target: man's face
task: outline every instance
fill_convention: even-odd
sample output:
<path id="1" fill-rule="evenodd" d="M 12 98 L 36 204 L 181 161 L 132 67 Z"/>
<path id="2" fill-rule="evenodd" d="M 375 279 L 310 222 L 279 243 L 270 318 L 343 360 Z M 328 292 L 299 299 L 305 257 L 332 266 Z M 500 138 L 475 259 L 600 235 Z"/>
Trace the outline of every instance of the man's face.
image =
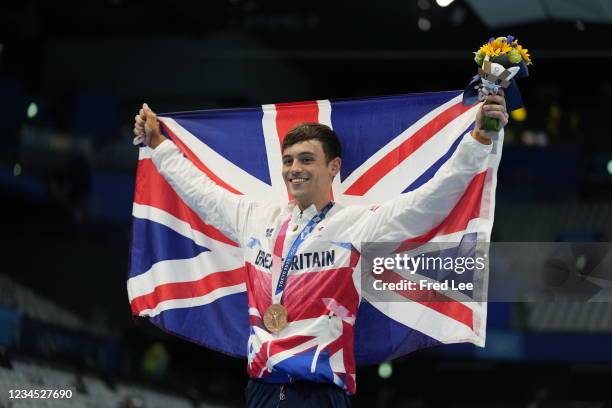
<path id="1" fill-rule="evenodd" d="M 304 202 L 314 202 L 328 196 L 330 190 L 333 177 L 337 174 L 340 168 L 340 158 L 336 158 L 328 162 L 324 151 L 321 142 L 317 140 L 309 140 L 292 145 L 283 151 L 283 166 L 282 173 L 288 191 L 297 201 Z"/>

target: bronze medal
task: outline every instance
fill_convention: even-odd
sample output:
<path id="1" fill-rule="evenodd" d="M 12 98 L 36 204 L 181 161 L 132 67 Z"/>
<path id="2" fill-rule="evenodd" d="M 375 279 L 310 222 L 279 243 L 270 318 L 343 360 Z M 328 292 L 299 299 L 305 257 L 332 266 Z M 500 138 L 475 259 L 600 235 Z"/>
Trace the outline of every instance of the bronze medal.
<path id="1" fill-rule="evenodd" d="M 276 333 L 278 332 L 287 326 L 287 312 L 283 305 L 277 304 L 273 304 L 267 308 L 264 314 L 263 321 L 266 328 L 272 333 Z"/>

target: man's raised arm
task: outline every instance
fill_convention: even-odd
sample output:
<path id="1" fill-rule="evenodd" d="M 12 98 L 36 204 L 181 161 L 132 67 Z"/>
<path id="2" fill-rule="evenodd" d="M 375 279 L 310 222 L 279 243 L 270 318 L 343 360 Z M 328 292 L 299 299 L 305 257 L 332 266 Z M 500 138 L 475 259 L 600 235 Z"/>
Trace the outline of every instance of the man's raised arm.
<path id="1" fill-rule="evenodd" d="M 503 93 L 499 95 L 491 95 L 486 98 L 487 103 L 482 105 L 477 114 L 475 128 L 470 134 L 466 134 L 453 155 L 437 172 L 432 179 L 417 189 L 405 194 L 382 205 L 372 213 L 370 219 L 363 226 L 359 239 L 363 242 L 398 242 L 426 234 L 443 222 L 458 202 L 476 175 L 486 170 L 487 157 L 491 151 L 492 145 L 491 138 L 498 132 L 487 132 L 482 129 L 485 116 L 498 118 L 502 127 L 508 123 L 505 100 Z"/>
<path id="2" fill-rule="evenodd" d="M 242 245 L 242 234 L 246 226 L 246 221 L 257 204 L 243 196 L 235 194 L 219 186 L 187 159 L 173 142 L 169 140 L 162 134 L 155 113 L 144 103 L 142 108 L 136 116 L 134 126 L 134 144 L 143 143 L 153 149 L 152 160 L 158 171 L 168 182 L 183 201 L 207 223 L 220 230 L 231 239 Z"/>

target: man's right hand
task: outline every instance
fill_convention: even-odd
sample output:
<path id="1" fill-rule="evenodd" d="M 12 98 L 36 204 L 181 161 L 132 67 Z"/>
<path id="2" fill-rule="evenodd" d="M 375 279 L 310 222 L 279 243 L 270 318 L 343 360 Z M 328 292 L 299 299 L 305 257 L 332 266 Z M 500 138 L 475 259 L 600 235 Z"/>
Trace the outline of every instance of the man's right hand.
<path id="1" fill-rule="evenodd" d="M 142 143 L 154 149 L 165 140 L 167 139 L 161 132 L 155 113 L 150 109 L 145 102 L 140 110 L 138 115 L 135 116 L 134 129 L 133 131 L 135 135 L 133 143 L 136 145 Z"/>

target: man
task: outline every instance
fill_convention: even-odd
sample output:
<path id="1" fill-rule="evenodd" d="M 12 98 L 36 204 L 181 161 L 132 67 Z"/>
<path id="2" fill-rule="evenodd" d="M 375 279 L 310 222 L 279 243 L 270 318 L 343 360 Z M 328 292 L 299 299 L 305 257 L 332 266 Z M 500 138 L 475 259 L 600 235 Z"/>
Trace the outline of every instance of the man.
<path id="1" fill-rule="evenodd" d="M 353 330 L 360 300 L 359 251 L 363 242 L 397 242 L 424 234 L 439 224 L 454 207 L 474 175 L 480 171 L 491 148 L 491 134 L 482 130 L 484 115 L 497 118 L 504 127 L 508 119 L 503 95 L 489 95 L 477 114 L 475 130 L 465 136 L 451 159 L 444 164 L 430 181 L 418 189 L 375 207 L 345 206 L 330 200 L 331 182 L 341 169 L 341 145 L 334 131 L 325 125 L 310 123 L 298 125 L 285 136 L 282 148 L 282 174 L 292 201 L 288 204 L 271 205 L 252 201 L 247 197 L 234 194 L 218 186 L 186 159 L 174 144 L 162 135 L 154 113 L 145 104 L 135 119 L 134 134 L 154 150 L 152 156 L 153 163 L 185 203 L 204 220 L 238 243 L 244 251 L 250 332 L 248 343 L 248 372 L 250 379 L 246 392 L 247 405 L 252 407 L 303 406 L 349 406 L 348 395 L 356 392 Z"/>

